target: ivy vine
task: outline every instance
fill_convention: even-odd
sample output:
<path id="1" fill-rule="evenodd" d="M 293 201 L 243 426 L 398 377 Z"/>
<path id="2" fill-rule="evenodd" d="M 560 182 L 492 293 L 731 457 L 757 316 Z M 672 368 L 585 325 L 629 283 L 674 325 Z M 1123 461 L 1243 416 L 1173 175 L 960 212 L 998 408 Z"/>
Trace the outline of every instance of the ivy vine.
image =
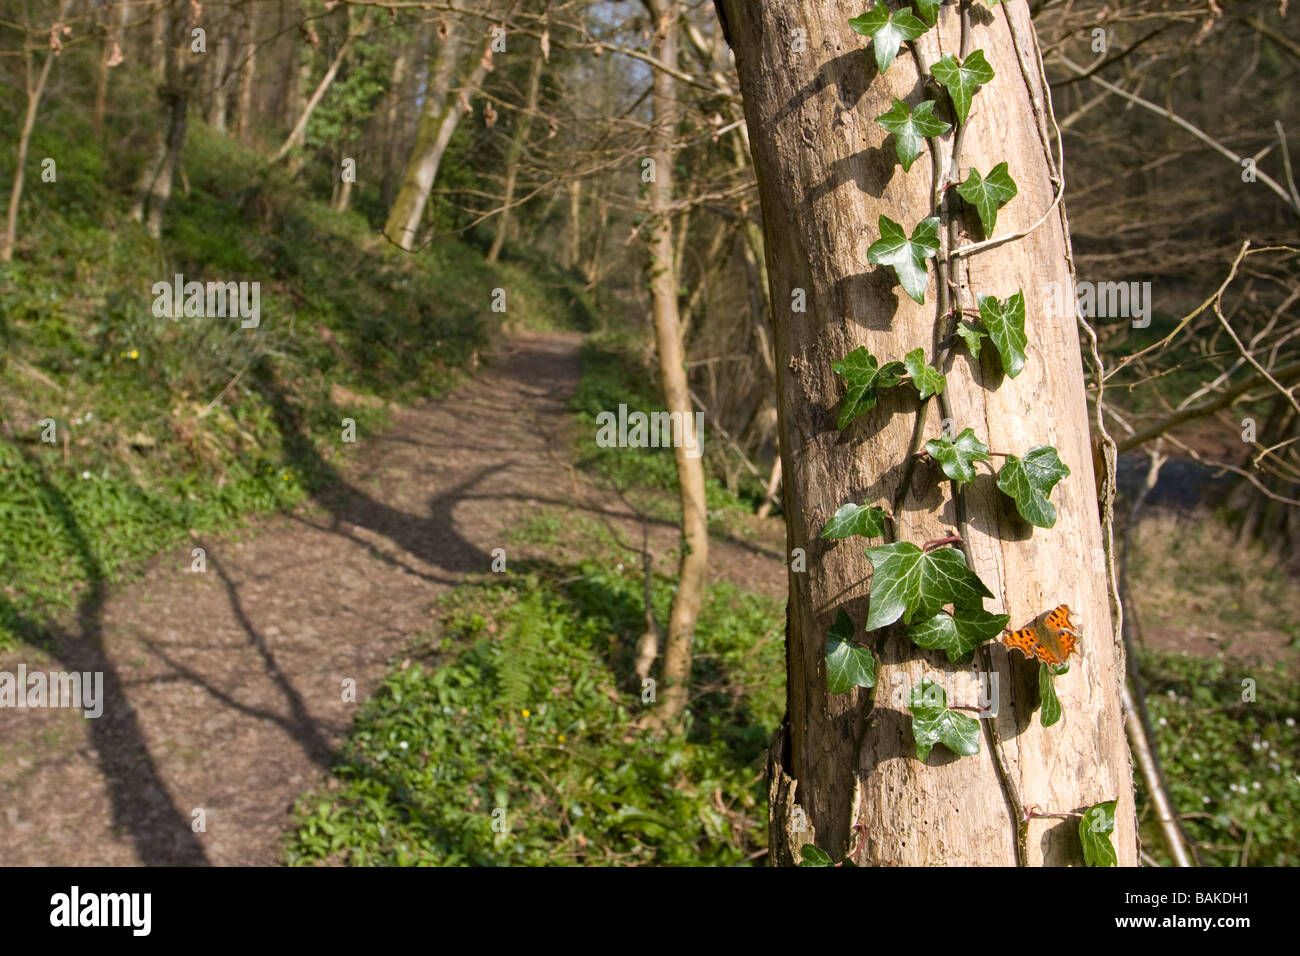
<path id="1" fill-rule="evenodd" d="M 917 413 L 902 483 L 891 510 L 868 503 L 843 503 L 820 532 L 823 539 L 883 538 L 886 542 L 865 549 L 872 571 L 866 632 L 872 634 L 901 622 L 917 648 L 945 652 L 950 663 L 970 662 L 978 650 L 989 670 L 988 646 L 1008 627 L 1009 615 L 988 612 L 983 601 L 994 596 L 973 569 L 964 533 L 921 544 L 894 540 L 894 519 L 910 486 L 916 459 L 927 456 L 950 482 L 963 532 L 966 514 L 965 491 L 981 463 L 995 473 L 997 487 L 1029 525 L 1050 530 L 1057 520 L 1050 492 L 1071 471 L 1051 445 L 1038 445 L 1015 453 L 994 451 L 970 428 L 921 443 L 929 404 L 936 401 L 945 419 L 954 421 L 944 374 L 962 344 L 976 361 L 987 339 L 1008 378 L 1016 378 L 1029 360 L 1023 289 L 976 294 L 975 308 L 962 308 L 949 277 L 959 236 L 960 202 L 975 210 L 985 240 L 993 238 L 999 212 L 1019 191 L 1005 160 L 983 174 L 972 166 L 958 182 L 961 142 L 975 97 L 996 76 L 982 49 L 969 50 L 969 0 L 961 0 L 961 55 L 947 54 L 927 69 L 915 42 L 936 25 L 942 0 L 920 0 L 894 11 L 878 0 L 871 9 L 848 22 L 853 30 L 869 39 L 879 72 L 886 72 L 907 43 L 930 98 L 911 106 L 899 99 L 875 121 L 893 136 L 896 160 L 906 173 L 927 146 L 933 159 L 935 188 L 930 213 L 909 228 L 882 215 L 878 221 L 879 238 L 867 249 L 869 262 L 892 269 L 898 286 L 918 304 L 924 304 L 933 260 L 936 277 L 937 321 L 935 359 L 927 363 L 923 348 L 886 362 L 861 346 L 830 366 L 846 384 L 836 425 L 841 432 L 876 405 L 880 392 L 909 383 L 916 389 Z M 980 722 L 949 706 L 944 689 L 924 678 L 908 695 L 917 759 L 924 761 L 937 744 L 962 757 L 979 753 Z M 876 686 L 879 662 L 868 644 L 855 638 L 854 624 L 842 607 L 826 636 L 827 685 L 833 695 Z M 1113 831 L 1115 800 L 1076 813 L 1085 860 L 1089 865 L 1116 865 L 1109 834 Z M 1025 866 L 1028 820 L 1035 816 L 1059 816 L 1024 807 L 1001 761 L 995 722 L 989 722 L 997 766 L 1019 821 L 1016 859 Z M 1044 728 L 1059 722 L 1062 710 L 1052 681 L 1069 669 L 1039 663 L 1039 717 Z M 850 858 L 838 862 L 810 843 L 801 850 L 802 866 L 852 866 Z M 943 172 L 935 139 L 953 132 L 951 166 Z"/>

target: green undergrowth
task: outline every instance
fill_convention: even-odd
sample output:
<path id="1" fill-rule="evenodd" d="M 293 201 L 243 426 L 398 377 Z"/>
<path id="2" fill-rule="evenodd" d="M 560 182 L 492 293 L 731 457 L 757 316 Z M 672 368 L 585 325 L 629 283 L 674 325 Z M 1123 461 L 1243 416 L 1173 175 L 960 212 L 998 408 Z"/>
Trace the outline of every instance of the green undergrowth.
<path id="1" fill-rule="evenodd" d="M 589 323 L 592 308 L 577 283 L 545 267 L 519 259 L 491 268 L 473 245 L 448 238 L 434 241 L 414 255 L 396 251 L 361 214 L 329 209 L 327 195 L 315 196 L 281 169 L 191 119 L 161 239 L 153 239 L 128 217 L 135 179 L 150 150 L 156 111 L 110 110 L 104 137 L 92 134 L 86 105 L 69 98 L 52 98 L 36 124 L 14 262 L 0 267 L 0 650 L 19 637 L 39 643 L 50 638 L 52 622 L 97 591 L 188 536 L 235 526 L 249 515 L 291 506 L 334 476 L 337 459 L 362 446 L 387 419 L 390 404 L 438 395 L 457 382 L 463 368 L 489 355 L 502 320 L 541 328 Z M 238 318 L 166 318 L 153 315 L 154 282 L 259 282 L 260 325 L 243 329 Z M 155 102 L 146 77 L 114 73 L 122 99 Z M 0 128 L 17 128 L 18 101 L 0 103 Z M 10 182 L 12 153 L 0 150 L 0 181 Z M 344 419 L 353 419 L 360 446 L 344 445 Z M 492 311 L 493 290 L 507 290 L 505 314 Z M 53 182 L 42 181 L 42 160 L 56 160 Z"/>
<path id="2" fill-rule="evenodd" d="M 680 510 L 674 452 L 672 448 L 602 447 L 597 444 L 598 417 L 603 411 L 618 415 L 620 403 L 626 405 L 628 412 L 641 411 L 648 413 L 665 410 L 652 371 L 641 359 L 632 341 L 625 335 L 607 334 L 589 336 L 580 350 L 582 374 L 580 385 L 570 404 L 579 422 L 577 447 L 579 466 L 602 477 L 647 513 L 662 520 L 678 521 Z M 712 438 L 707 420 L 705 426 L 706 503 L 712 521 L 724 520 L 729 512 L 753 512 L 762 498 L 762 489 L 757 481 L 747 481 L 733 494 L 714 476 L 713 457 L 722 453 L 721 440 Z"/>
<path id="3" fill-rule="evenodd" d="M 779 603 L 727 585 L 712 586 L 698 624 L 689 730 L 678 736 L 657 736 L 642 726 L 651 709 L 631 668 L 636 639 L 644 626 L 642 580 L 636 570 L 588 560 L 575 568 L 524 573 L 460 588 L 443 601 L 441 625 L 417 639 L 407 659 L 396 665 L 359 713 L 327 787 L 299 799 L 286 855 L 290 864 L 413 865 L 740 865 L 760 859 L 766 842 L 765 749 L 785 704 Z M 662 620 L 671 600 L 671 582 L 660 577 L 654 581 L 653 602 Z"/>
<path id="4" fill-rule="evenodd" d="M 1233 659 L 1204 659 L 1185 654 L 1146 652 L 1140 656 L 1148 707 L 1158 741 L 1169 795 L 1204 866 L 1300 866 L 1300 686 L 1294 669 L 1247 664 Z M 1138 806 L 1144 852 L 1163 865 L 1172 863 L 1160 838 L 1152 807 L 1139 781 Z"/>

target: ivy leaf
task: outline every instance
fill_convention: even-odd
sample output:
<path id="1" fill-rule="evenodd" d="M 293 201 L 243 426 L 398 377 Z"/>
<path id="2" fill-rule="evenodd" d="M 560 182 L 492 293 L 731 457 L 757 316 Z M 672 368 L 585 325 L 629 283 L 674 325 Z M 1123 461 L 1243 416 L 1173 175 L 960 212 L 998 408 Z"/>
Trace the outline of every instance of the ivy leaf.
<path id="1" fill-rule="evenodd" d="M 921 19 L 930 26 L 934 26 L 937 20 L 937 16 L 942 0 L 916 0 L 916 7 Z"/>
<path id="2" fill-rule="evenodd" d="M 905 368 L 901 362 L 891 362 L 879 367 L 877 359 L 868 352 L 866 348 L 860 346 L 839 362 L 832 363 L 832 369 L 845 379 L 847 387 L 837 422 L 837 428 L 842 430 L 859 415 L 875 407 L 879 389 L 892 387 L 903 381 Z"/>
<path id="3" fill-rule="evenodd" d="M 1055 691 L 1052 669 L 1045 663 L 1040 663 L 1038 681 L 1041 706 L 1040 722 L 1044 728 L 1051 726 L 1060 720 L 1062 711 L 1060 703 Z"/>
<path id="4" fill-rule="evenodd" d="M 959 322 L 955 333 L 964 340 L 973 358 L 979 359 L 982 344 L 982 340 L 988 333 L 983 329 L 972 323 Z"/>
<path id="5" fill-rule="evenodd" d="M 940 742 L 959 755 L 970 756 L 978 753 L 979 724 L 977 720 L 948 709 L 946 705 L 946 694 L 941 687 L 924 678 L 918 687 L 912 689 L 909 699 L 909 706 L 913 716 L 912 726 L 917 759 L 923 761 L 927 758 L 934 744 Z"/>
<path id="6" fill-rule="evenodd" d="M 1022 370 L 1026 360 L 1025 305 L 1023 291 L 1018 291 L 1003 303 L 993 296 L 977 296 L 980 317 L 1001 357 L 1004 369 L 1009 377 L 1014 379 Z"/>
<path id="7" fill-rule="evenodd" d="M 904 101 L 895 98 L 892 109 L 876 118 L 876 122 L 895 136 L 895 147 L 897 156 L 904 170 L 908 171 L 921 152 L 926 138 L 942 134 L 951 128 L 950 124 L 933 115 L 935 100 L 925 100 L 911 110 Z"/>
<path id="8" fill-rule="evenodd" d="M 1051 446 L 1035 446 L 1026 453 L 1023 459 L 1010 454 L 998 475 L 997 488 L 1015 500 L 1017 510 L 1024 519 L 1036 527 L 1049 528 L 1054 526 L 1057 517 L 1055 508 L 1048 500 L 1051 491 L 1058 482 L 1070 474 L 1070 469 L 1061 461 L 1055 448 Z"/>
<path id="9" fill-rule="evenodd" d="M 969 483 L 976 476 L 973 462 L 990 460 L 989 447 L 979 440 L 972 429 L 968 427 L 961 432 L 954 441 L 946 435 L 927 441 L 925 446 L 927 453 L 939 463 L 948 478 L 961 484 Z"/>
<path id="10" fill-rule="evenodd" d="M 1009 615 L 992 614 L 978 607 L 957 607 L 952 614 L 941 611 L 932 617 L 912 627 L 907 635 L 917 646 L 932 650 L 946 650 L 949 661 L 956 662 L 968 659 L 977 646 L 995 638 L 1005 629 L 1010 620 Z"/>
<path id="11" fill-rule="evenodd" d="M 963 62 L 949 53 L 934 65 L 931 71 L 933 77 L 946 88 L 952 100 L 956 116 L 960 122 L 966 123 L 972 98 L 979 87 L 988 83 L 996 76 L 981 49 L 976 49 L 969 54 Z"/>
<path id="12" fill-rule="evenodd" d="M 932 366 L 925 363 L 924 348 L 918 348 L 905 355 L 903 363 L 919 393 L 919 397 L 922 401 L 935 394 L 941 393 L 944 389 L 946 382 L 945 376 Z"/>
<path id="13" fill-rule="evenodd" d="M 883 2 L 877 2 L 873 8 L 860 16 L 849 20 L 849 24 L 855 32 L 871 37 L 879 72 L 884 73 L 895 59 L 902 42 L 916 39 L 926 31 L 927 27 L 908 10 L 891 11 Z"/>
<path id="14" fill-rule="evenodd" d="M 870 605 L 866 629 L 870 631 L 891 624 L 902 616 L 905 623 L 911 623 L 914 617 L 930 618 L 946 604 L 962 607 L 978 606 L 983 598 L 993 596 L 967 564 L 962 553 L 950 547 L 927 553 L 908 541 L 867 548 L 865 553 L 874 568 L 870 588 Z"/>
<path id="15" fill-rule="evenodd" d="M 827 635 L 826 650 L 826 660 L 828 676 L 828 688 L 832 694 L 846 693 L 855 686 L 870 688 L 876 685 L 876 661 L 870 649 L 851 643 L 854 632 L 853 622 L 842 608 Z"/>
<path id="16" fill-rule="evenodd" d="M 991 236 L 996 224 L 998 209 L 1017 195 L 1018 190 L 1016 184 L 1008 172 L 1008 164 L 1004 161 L 993 167 L 986 178 L 982 178 L 977 169 L 972 167 L 966 180 L 957 187 L 957 193 L 976 208 L 985 237 Z"/>
<path id="17" fill-rule="evenodd" d="M 926 260 L 935 256 L 939 250 L 938 230 L 939 217 L 929 217 L 916 225 L 910 241 L 899 224 L 882 215 L 878 223 L 882 237 L 868 248 L 868 258 L 872 263 L 892 266 L 900 283 L 909 296 L 919 304 L 924 304 L 924 293 L 928 280 Z"/>
<path id="18" fill-rule="evenodd" d="M 885 529 L 885 510 L 878 506 L 870 506 L 847 503 L 840 507 L 826 524 L 821 533 L 822 539 L 842 539 L 855 535 L 867 537 L 882 537 Z"/>
<path id="19" fill-rule="evenodd" d="M 812 844 L 805 844 L 801 849 L 801 858 L 800 867 L 833 867 L 834 863 L 828 853 Z"/>
<path id="20" fill-rule="evenodd" d="M 1114 816 L 1117 800 L 1111 800 L 1093 806 L 1084 813 L 1080 821 L 1079 830 L 1086 865 L 1112 867 L 1117 865 L 1117 857 L 1110 838 L 1115 822 Z"/>

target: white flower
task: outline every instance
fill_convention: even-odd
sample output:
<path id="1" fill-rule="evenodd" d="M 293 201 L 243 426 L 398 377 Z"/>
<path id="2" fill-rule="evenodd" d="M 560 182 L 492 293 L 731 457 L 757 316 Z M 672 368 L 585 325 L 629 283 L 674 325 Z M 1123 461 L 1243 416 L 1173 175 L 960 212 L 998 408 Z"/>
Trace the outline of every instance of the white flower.
<path id="1" fill-rule="evenodd" d="M 88 480 L 92 477 L 89 471 L 83 471 L 82 476 L 83 479 Z"/>
<path id="2" fill-rule="evenodd" d="M 404 750 L 408 749 L 409 745 L 407 741 L 399 741 L 399 747 Z"/>
<path id="3" fill-rule="evenodd" d="M 86 421 L 89 421 L 93 419 L 93 412 L 87 412 L 85 416 Z"/>

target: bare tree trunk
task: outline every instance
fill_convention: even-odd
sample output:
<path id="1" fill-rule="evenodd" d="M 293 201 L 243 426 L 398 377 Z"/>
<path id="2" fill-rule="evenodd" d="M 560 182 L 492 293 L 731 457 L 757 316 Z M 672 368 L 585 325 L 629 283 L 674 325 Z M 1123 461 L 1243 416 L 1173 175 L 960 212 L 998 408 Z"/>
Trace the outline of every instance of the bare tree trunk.
<path id="1" fill-rule="evenodd" d="M 652 97 L 654 113 L 650 156 L 655 172 L 648 191 L 649 206 L 650 288 L 662 391 L 668 413 L 682 418 L 684 439 L 674 448 L 682 512 L 682 535 L 677 584 L 665 636 L 663 682 L 656 722 L 665 727 L 680 726 L 689 698 L 694 629 L 703 600 L 708 558 L 708 537 L 703 460 L 699 453 L 703 436 L 695 433 L 694 417 L 685 368 L 685 355 L 678 309 L 672 219 L 674 143 L 678 116 L 675 79 L 666 71 L 656 69 Z M 676 70 L 679 7 L 675 0 L 644 0 L 654 24 L 653 56 L 658 63 Z"/>
<path id="2" fill-rule="evenodd" d="M 160 236 L 163 212 L 170 197 L 177 163 L 186 132 L 188 103 L 194 65 L 188 52 L 191 4 L 177 2 L 168 9 L 164 55 L 165 65 L 164 80 L 159 89 L 159 99 L 162 104 L 164 124 L 154 159 L 147 167 L 137 187 L 137 197 L 130 214 L 135 221 L 144 223 L 151 236 Z"/>
<path id="3" fill-rule="evenodd" d="M 382 196 L 385 206 L 391 206 L 395 195 L 395 179 L 394 172 L 397 162 L 399 144 L 404 138 L 399 132 L 399 109 L 402 102 L 404 85 L 406 84 L 410 44 L 402 44 L 395 57 L 387 94 L 387 103 L 383 120 L 384 138 L 384 162 Z"/>
<path id="4" fill-rule="evenodd" d="M 531 60 L 525 112 L 518 119 L 507 158 L 502 209 L 498 219 L 498 228 L 486 258 L 488 264 L 496 264 L 510 224 L 512 203 L 521 159 L 528 137 L 533 116 L 538 104 L 543 58 L 540 48 Z"/>
<path id="5" fill-rule="evenodd" d="M 578 268 L 581 261 L 581 225 L 580 221 L 581 205 L 580 201 L 582 184 L 580 179 L 575 178 L 570 180 L 567 186 L 569 199 L 569 220 L 568 241 L 565 248 L 565 265 L 569 268 Z"/>
<path id="6" fill-rule="evenodd" d="M 232 46 L 231 33 L 232 15 L 228 10 L 221 24 L 213 64 L 213 76 L 208 116 L 209 125 L 215 130 L 222 133 L 226 132 L 229 97 L 228 71 Z"/>
<path id="7" fill-rule="evenodd" d="M 92 125 L 96 137 L 101 135 L 106 105 L 110 71 L 124 59 L 121 49 L 122 32 L 128 21 L 130 6 L 125 0 L 118 0 L 105 13 L 105 35 L 104 48 L 100 63 Z"/>
<path id="8" fill-rule="evenodd" d="M 241 142 L 247 142 L 250 135 L 253 118 L 253 93 L 256 76 L 257 50 L 257 4 L 246 4 L 244 11 L 246 40 L 244 57 L 240 67 L 236 104 L 235 133 Z"/>
<path id="9" fill-rule="evenodd" d="M 24 63 L 27 104 L 23 125 L 19 138 L 14 177 L 6 219 L 5 231 L 0 240 L 0 262 L 11 262 L 17 235 L 17 218 L 25 181 L 25 167 L 36 116 L 57 52 L 53 50 L 47 53 L 38 76 L 33 75 L 33 53 L 26 47 L 32 38 L 28 35 L 24 35 Z M 60 7 L 55 23 L 59 23 L 68 11 L 70 0 L 64 0 Z M 24 21 L 24 28 L 30 26 Z"/>
<path id="10" fill-rule="evenodd" d="M 1102 801 L 1117 800 L 1114 842 L 1121 866 L 1137 862 L 1132 776 L 1121 705 L 1124 666 L 1110 617 L 1080 352 L 1074 315 L 1049 318 L 1050 283 L 1073 289 L 1067 223 L 1053 203 L 1056 171 L 1045 86 L 1026 4 L 944 5 L 937 26 L 916 41 L 925 69 L 905 47 L 887 72 L 878 75 L 866 40 L 847 25 L 863 9 L 859 1 L 720 0 L 740 80 L 763 212 L 773 318 L 788 547 L 806 550 L 806 572 L 792 564 L 787 629 L 787 720 L 773 755 L 771 859 L 793 862 L 806 842 L 862 865 L 1055 865 L 1082 861 L 1076 814 Z M 883 391 L 879 404 L 842 433 L 835 426 L 844 387 L 831 365 L 862 345 L 884 362 L 920 347 L 931 360 L 936 354 L 936 284 L 932 279 L 923 306 L 896 288 L 892 271 L 867 260 L 881 214 L 911 229 L 932 210 L 935 170 L 948 168 L 953 136 L 939 139 L 941 156 L 903 171 L 876 117 L 889 111 L 895 97 L 916 104 L 923 71 L 961 45 L 961 9 L 970 5 L 972 48 L 982 48 L 997 76 L 978 95 L 964 135 L 961 170 L 1008 161 L 1020 193 L 998 216 L 997 234 L 1031 231 L 1026 238 L 953 260 L 954 307 L 974 307 L 974 294 L 1026 294 L 1030 359 L 1016 379 L 1003 378 L 992 347 L 976 361 L 959 360 L 944 368 L 951 407 L 996 451 L 1020 455 L 1036 444 L 1053 444 L 1073 472 L 1052 493 L 1059 517 L 1053 530 L 1029 529 L 984 474 L 969 487 L 960 512 L 940 471 L 926 465 L 904 468 L 918 414 L 915 389 Z M 894 538 L 919 544 L 960 531 L 974 570 L 994 594 L 989 611 L 1004 610 L 1018 628 L 1046 610 L 1068 602 L 1082 631 L 1081 654 L 1055 683 L 1065 717 L 1049 729 L 1033 718 L 1038 672 L 994 643 L 969 666 L 916 647 L 897 626 L 866 635 L 880 662 L 875 691 L 828 692 L 826 635 L 841 608 L 862 634 L 872 568 L 858 545 L 821 539 L 821 529 L 843 503 L 896 501 Z M 955 759 L 939 748 L 921 763 L 916 758 L 906 692 L 926 676 L 947 686 L 949 703 L 972 704 L 985 659 L 997 677 L 999 709 L 976 755 Z M 931 415 L 923 438 L 936 437 L 941 424 Z M 795 289 L 806 295 L 806 310 L 793 310 Z"/>
<path id="11" fill-rule="evenodd" d="M 309 99 L 304 106 L 300 116 L 286 140 L 271 158 L 270 163 L 278 162 L 303 142 L 307 126 L 313 113 L 324 96 L 350 51 L 356 37 L 364 34 L 368 24 L 371 8 L 366 6 L 354 33 L 349 22 L 347 34 L 323 76 Z M 300 168 L 301 163 L 300 158 L 297 162 Z"/>
<path id="12" fill-rule="evenodd" d="M 466 25 L 452 25 L 439 46 L 414 144 L 401 187 L 390 211 L 383 233 L 408 252 L 416 247 L 419 226 L 445 151 L 457 126 L 469 108 L 469 98 L 475 94 L 492 67 L 492 51 L 490 42 L 484 46 L 482 54 L 459 84 L 459 89 L 452 88 L 456 77 L 460 74 L 463 56 L 471 44 L 463 35 L 474 29 Z"/>

